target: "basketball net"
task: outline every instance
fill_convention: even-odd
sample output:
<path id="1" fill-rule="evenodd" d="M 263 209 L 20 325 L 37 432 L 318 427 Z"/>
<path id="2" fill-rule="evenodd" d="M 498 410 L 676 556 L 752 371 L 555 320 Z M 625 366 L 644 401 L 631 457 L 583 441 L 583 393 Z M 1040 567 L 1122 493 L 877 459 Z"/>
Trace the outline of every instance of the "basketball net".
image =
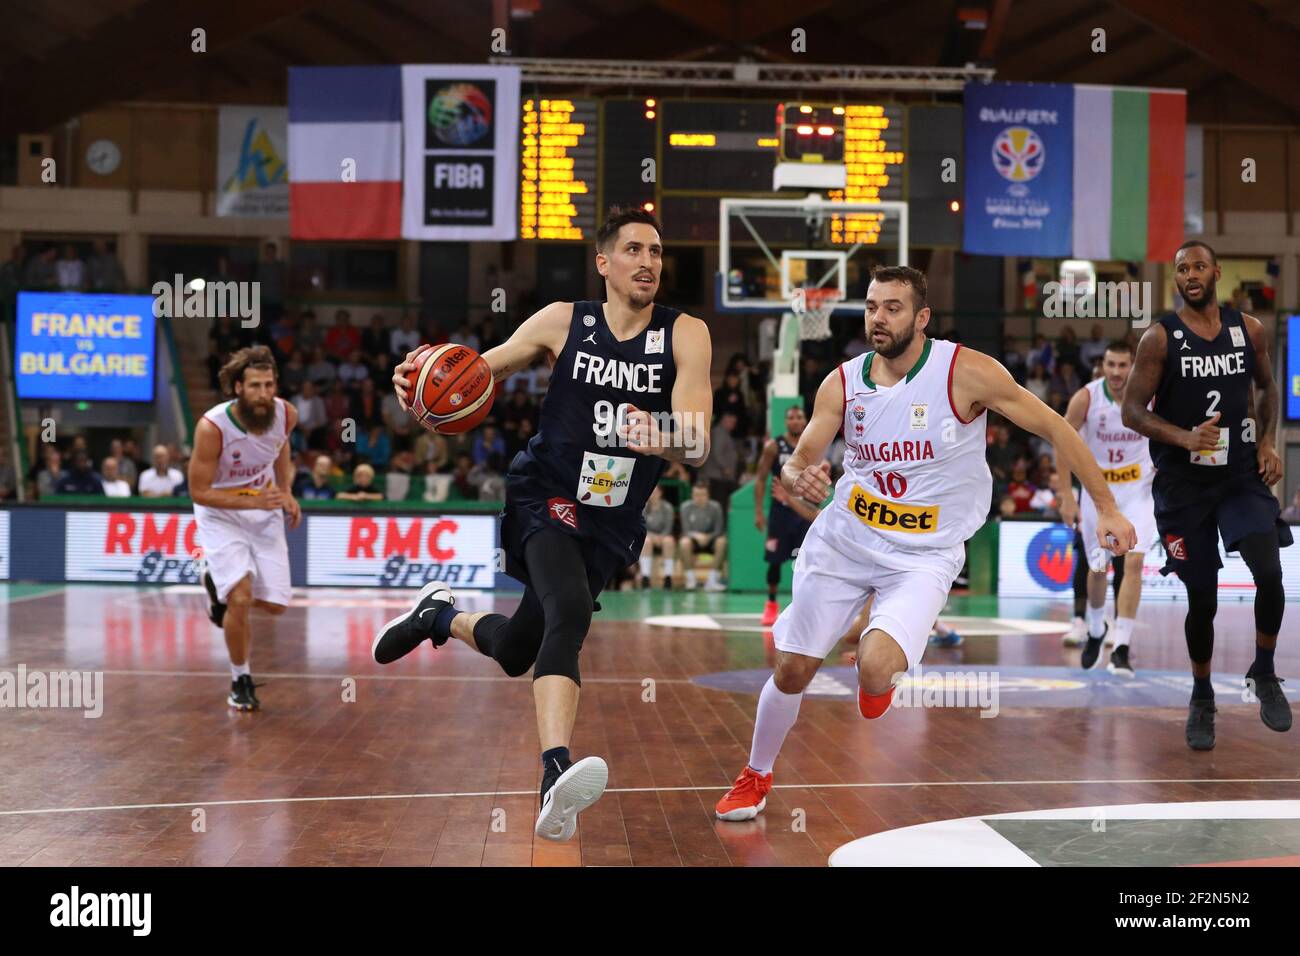
<path id="1" fill-rule="evenodd" d="M 832 287 L 810 287 L 797 290 L 791 310 L 800 317 L 801 340 L 825 340 L 831 338 L 830 316 L 840 299 L 839 289 Z"/>

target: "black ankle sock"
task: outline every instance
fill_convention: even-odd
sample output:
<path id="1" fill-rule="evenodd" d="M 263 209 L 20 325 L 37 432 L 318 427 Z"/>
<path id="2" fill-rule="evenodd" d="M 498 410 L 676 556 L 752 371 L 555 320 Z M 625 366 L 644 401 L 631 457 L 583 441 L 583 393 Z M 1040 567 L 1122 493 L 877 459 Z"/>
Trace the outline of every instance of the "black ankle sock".
<path id="1" fill-rule="evenodd" d="M 1274 660 L 1275 648 L 1265 648 L 1257 645 L 1255 658 L 1250 670 L 1251 675 L 1267 676 L 1274 674 Z"/>
<path id="2" fill-rule="evenodd" d="M 1210 677 L 1194 677 L 1194 682 L 1192 694 L 1192 700 L 1213 700 L 1215 696 Z"/>
<path id="3" fill-rule="evenodd" d="M 451 623 L 455 616 L 462 613 L 449 604 L 437 612 L 433 621 L 433 633 L 436 638 L 445 641 L 451 637 Z"/>
<path id="4" fill-rule="evenodd" d="M 546 794 L 551 788 L 562 773 L 572 765 L 568 747 L 557 747 L 543 752 L 541 759 L 544 770 L 540 796 L 544 800 Z"/>

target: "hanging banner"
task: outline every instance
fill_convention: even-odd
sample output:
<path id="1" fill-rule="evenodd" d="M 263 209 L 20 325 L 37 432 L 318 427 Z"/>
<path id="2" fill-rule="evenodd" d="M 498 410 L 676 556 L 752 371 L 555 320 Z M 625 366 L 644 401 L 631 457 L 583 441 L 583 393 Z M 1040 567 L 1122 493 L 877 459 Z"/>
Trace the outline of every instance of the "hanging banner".
<path id="1" fill-rule="evenodd" d="M 402 67 L 404 166 L 402 237 L 417 240 L 516 240 L 519 214 L 517 206 L 520 70 L 516 67 L 446 65 L 410 65 Z"/>
<path id="2" fill-rule="evenodd" d="M 965 88 L 964 121 L 965 202 L 963 251 L 976 254 L 1054 257 L 1068 257 L 1071 252 L 1071 218 L 1074 121 L 1074 86 L 1054 84 L 968 83 Z"/>
<path id="3" fill-rule="evenodd" d="M 289 216 L 290 199 L 287 160 L 287 109 L 282 107 L 238 106 L 222 106 L 219 111 L 216 196 L 215 211 L 221 217 L 276 218 Z"/>

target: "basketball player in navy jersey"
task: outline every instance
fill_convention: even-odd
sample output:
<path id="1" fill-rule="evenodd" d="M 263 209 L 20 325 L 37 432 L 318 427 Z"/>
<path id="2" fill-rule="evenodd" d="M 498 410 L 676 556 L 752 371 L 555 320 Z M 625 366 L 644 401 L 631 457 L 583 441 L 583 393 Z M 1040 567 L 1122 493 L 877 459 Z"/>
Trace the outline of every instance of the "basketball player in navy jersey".
<path id="1" fill-rule="evenodd" d="M 1185 305 L 1162 317 L 1143 334 L 1122 406 L 1123 425 L 1147 436 L 1156 471 L 1153 489 L 1157 527 L 1168 558 L 1161 574 L 1177 573 L 1187 588 L 1188 602 L 1185 631 L 1194 682 L 1185 735 L 1191 749 L 1208 750 L 1215 746 L 1215 709 L 1211 673 L 1221 534 L 1226 551 L 1239 551 L 1255 582 L 1256 655 L 1245 679 L 1259 699 L 1261 720 L 1273 731 L 1287 731 L 1292 725 L 1292 712 L 1274 670 L 1274 653 L 1285 607 L 1279 549 L 1292 543 L 1292 533 L 1280 519 L 1280 506 L 1269 489 L 1281 477 L 1281 462 L 1274 445 L 1280 400 L 1263 327 L 1259 320 L 1218 303 L 1215 286 L 1221 274 L 1214 251 L 1202 241 L 1188 241 L 1175 255 L 1175 283 Z M 1258 393 L 1255 411 L 1249 407 L 1252 384 Z"/>
<path id="2" fill-rule="evenodd" d="M 807 423 L 807 416 L 802 406 L 796 404 L 787 409 L 785 416 L 786 433 L 766 441 L 756 468 L 755 497 L 755 525 L 761 531 L 766 531 L 765 551 L 768 597 L 761 620 L 763 628 L 774 624 L 779 614 L 777 595 L 782 565 L 794 557 L 819 509 L 801 499 L 791 498 L 779 482 L 781 470 L 793 452 Z M 765 521 L 762 509 L 769 475 L 773 478 L 771 504 Z"/>
<path id="3" fill-rule="evenodd" d="M 638 560 L 645 536 L 644 505 L 670 460 L 698 466 L 707 458 L 712 407 L 710 335 L 702 320 L 653 302 L 663 265 L 658 221 L 646 211 L 613 207 L 596 235 L 596 267 L 605 280 L 607 301 L 553 302 L 523 322 L 507 342 L 483 354 L 497 381 L 545 358 L 553 367 L 536 434 L 510 465 L 501 531 L 507 573 L 526 584 L 523 599 L 513 615 L 456 612 L 452 591 L 438 581 L 423 587 L 411 612 L 385 624 L 375 639 L 373 654 L 384 665 L 411 652 L 426 638 L 439 647 L 453 636 L 498 662 L 510 677 L 531 671 L 543 764 L 542 807 L 534 832 L 546 839 L 567 840 L 575 833 L 577 814 L 600 798 L 609 770 L 599 756 L 571 762 L 569 746 L 579 700 L 579 656 L 601 588 L 619 571 Z M 414 368 L 412 351 L 395 370 L 393 382 L 403 406 L 410 404 L 406 374 Z"/>

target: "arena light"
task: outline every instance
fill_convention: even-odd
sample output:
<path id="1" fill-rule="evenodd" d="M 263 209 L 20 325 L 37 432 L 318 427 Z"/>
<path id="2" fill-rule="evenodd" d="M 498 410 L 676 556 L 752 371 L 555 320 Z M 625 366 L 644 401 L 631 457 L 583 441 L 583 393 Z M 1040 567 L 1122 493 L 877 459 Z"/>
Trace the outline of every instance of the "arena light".
<path id="1" fill-rule="evenodd" d="M 651 109 L 647 109 L 644 114 L 646 119 L 653 119 L 657 116 L 655 110 Z"/>
<path id="2" fill-rule="evenodd" d="M 187 284 L 187 289 L 190 291 L 202 291 L 206 284 L 204 279 L 200 277 L 196 277 Z"/>
<path id="3" fill-rule="evenodd" d="M 833 115 L 844 115 L 845 111 L 844 107 L 840 106 L 836 106 L 832 108 Z"/>
<path id="4" fill-rule="evenodd" d="M 809 114 L 813 112 L 813 108 L 808 105 L 800 105 L 800 112 L 804 114 Z"/>
<path id="5" fill-rule="evenodd" d="M 810 135 L 814 132 L 812 126 L 808 125 L 799 125 L 796 129 L 797 134 L 802 135 Z"/>
<path id="6" fill-rule="evenodd" d="M 819 126 L 817 130 L 818 134 L 822 136 L 830 136 L 834 135 L 834 130 L 831 126 L 827 126 Z"/>
<path id="7" fill-rule="evenodd" d="M 643 204 L 643 209 L 647 212 L 653 212 L 655 208 L 655 204 L 652 202 L 647 202 Z"/>
<path id="8" fill-rule="evenodd" d="M 960 201 L 955 199 L 949 202 L 949 210 L 955 213 L 960 211 L 961 206 Z"/>
<path id="9" fill-rule="evenodd" d="M 654 108 L 657 104 L 655 99 L 651 98 L 647 98 L 645 101 L 645 106 L 648 108 Z"/>

